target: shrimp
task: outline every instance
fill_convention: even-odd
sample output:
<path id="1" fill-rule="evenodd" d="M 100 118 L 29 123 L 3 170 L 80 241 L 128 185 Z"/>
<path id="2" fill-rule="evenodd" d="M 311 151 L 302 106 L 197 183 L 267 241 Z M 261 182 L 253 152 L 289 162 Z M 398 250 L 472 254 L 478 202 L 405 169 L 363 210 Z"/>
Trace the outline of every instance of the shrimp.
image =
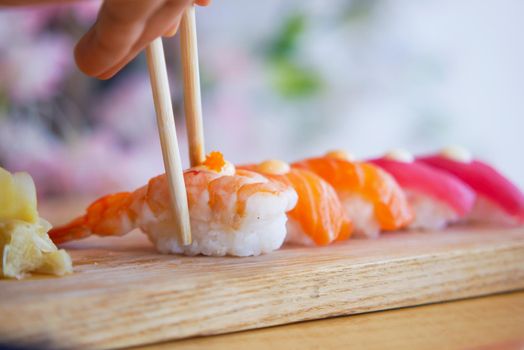
<path id="1" fill-rule="evenodd" d="M 174 223 L 170 205 L 167 179 L 165 174 L 151 179 L 147 185 L 133 192 L 123 192 L 102 197 L 89 206 L 85 214 L 66 225 L 51 230 L 50 237 L 54 242 L 59 243 L 87 237 L 93 234 L 101 236 L 115 236 L 125 234 L 136 228 L 140 228 L 162 253 L 181 253 L 189 255 L 202 254 L 216 256 L 230 255 L 241 256 L 257 255 L 279 249 L 283 242 L 286 234 L 286 212 L 294 208 L 297 200 L 296 192 L 289 186 L 270 180 L 259 174 L 245 170 L 236 170 L 232 164 L 225 161 L 219 152 L 212 152 L 202 166 L 189 169 L 184 173 L 193 241 L 191 245 L 184 246 L 179 243 L 173 230 Z"/>

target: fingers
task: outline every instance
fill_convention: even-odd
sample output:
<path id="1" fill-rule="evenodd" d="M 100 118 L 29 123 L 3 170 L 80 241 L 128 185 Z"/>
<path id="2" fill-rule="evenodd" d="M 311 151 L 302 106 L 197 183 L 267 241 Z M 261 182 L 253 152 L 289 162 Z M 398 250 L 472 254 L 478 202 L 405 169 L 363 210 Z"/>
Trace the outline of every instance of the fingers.
<path id="1" fill-rule="evenodd" d="M 177 0 L 166 1 L 164 6 L 148 19 L 146 26 L 141 36 L 137 41 L 134 48 L 140 50 L 156 38 L 166 33 L 174 27 L 178 27 L 183 11 L 186 8 L 185 3 Z"/>
<path id="2" fill-rule="evenodd" d="M 164 35 L 166 37 L 171 37 L 175 35 L 178 31 L 180 25 L 180 21 L 181 20 L 177 19 L 176 23 L 172 26 L 171 27 Z"/>
<path id="3" fill-rule="evenodd" d="M 153 40 L 160 35 L 156 34 L 162 32 L 158 24 L 161 23 L 169 23 L 166 19 L 170 19 L 174 13 L 170 13 L 170 9 L 169 9 L 162 8 L 153 16 L 149 19 L 145 29 L 141 37 L 126 56 L 110 69 L 97 76 L 97 78 L 104 80 L 111 78 L 117 73 L 135 57 Z M 181 17 L 180 15 L 174 19 L 173 24 L 167 24 L 165 28 L 169 28 L 166 32 L 172 31 L 174 36 L 177 31 L 180 24 Z M 171 9 L 171 10 L 175 11 L 174 15 L 177 15 L 176 9 Z M 148 35 L 149 32 L 153 32 L 153 34 Z M 154 23 L 151 25 L 148 23 Z"/>
<path id="4" fill-rule="evenodd" d="M 172 27 L 163 35 L 166 37 L 171 37 L 175 35 L 178 31 L 180 24 L 180 17 L 176 19 L 176 20 Z M 203 6 L 208 6 L 211 2 L 211 0 L 197 0 L 193 3 L 196 5 Z"/>
<path id="5" fill-rule="evenodd" d="M 176 32 L 182 12 L 191 0 L 106 0 L 103 4 L 96 23 L 81 39 L 75 49 L 75 58 L 80 69 L 88 75 L 104 79 L 110 78 L 131 60 L 153 40 L 167 33 Z M 198 2 L 209 2 L 204 0 Z"/>
<path id="6" fill-rule="evenodd" d="M 211 2 L 211 0 L 195 0 L 194 4 L 201 6 L 208 6 Z"/>
<path id="7" fill-rule="evenodd" d="M 128 54 L 120 61 L 115 65 L 97 77 L 98 78 L 104 80 L 111 78 L 117 73 L 135 57 L 142 51 L 144 50 L 149 43 L 167 31 L 172 30 L 176 33 L 180 23 L 180 17 L 177 17 L 174 24 L 164 21 L 164 16 L 169 16 L 168 11 L 161 10 L 161 15 L 151 17 L 147 24 L 145 29 L 142 35 L 133 46 Z M 169 23 L 161 27 L 160 23 Z"/>
<path id="8" fill-rule="evenodd" d="M 150 0 L 146 1 L 134 0 L 107 0 L 103 4 L 96 22 L 94 26 L 80 40 L 75 49 L 75 58 L 80 69 L 87 74 L 93 76 L 98 76 L 102 74 L 124 58 L 129 52 L 131 47 L 141 36 L 148 18 L 153 13 L 163 4 L 163 0 Z"/>

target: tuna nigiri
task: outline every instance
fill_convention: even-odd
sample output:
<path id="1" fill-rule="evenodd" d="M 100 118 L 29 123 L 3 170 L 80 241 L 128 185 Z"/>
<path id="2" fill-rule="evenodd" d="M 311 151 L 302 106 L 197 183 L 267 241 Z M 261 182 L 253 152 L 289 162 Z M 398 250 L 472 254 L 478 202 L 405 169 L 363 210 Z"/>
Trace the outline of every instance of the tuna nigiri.
<path id="1" fill-rule="evenodd" d="M 220 153 L 212 152 L 203 165 L 187 170 L 184 174 L 188 200 L 193 242 L 185 247 L 178 242 L 171 212 L 167 179 L 164 174 L 151 179 L 147 185 L 133 192 L 119 193 L 103 197 L 96 201 L 87 209 L 86 214 L 61 227 L 50 230 L 50 237 L 56 244 L 86 237 L 92 234 L 104 236 L 123 235 L 138 227 L 146 234 L 160 252 L 167 253 L 200 254 L 216 256 L 230 255 L 239 256 L 247 256 L 270 252 L 280 247 L 285 239 L 286 231 L 286 213 L 296 205 L 296 193 L 291 187 L 272 181 L 257 173 L 245 170 L 237 169 L 230 163 L 225 161 Z"/>
<path id="2" fill-rule="evenodd" d="M 416 161 L 410 153 L 402 150 L 395 150 L 388 153 L 385 157 L 371 160 L 370 162 L 380 167 L 393 176 L 405 192 L 414 214 L 414 219 L 409 228 L 434 229 L 440 229 L 451 223 L 455 222 L 469 214 L 475 201 L 475 192 L 468 186 L 453 175 Z"/>
<path id="3" fill-rule="evenodd" d="M 304 169 L 290 168 L 289 164 L 278 160 L 269 160 L 256 165 L 242 167 L 258 172 L 271 179 L 292 187 L 297 192 L 298 200 L 295 208 L 288 213 L 287 234 L 286 241 L 307 245 L 326 245 L 336 240 L 343 240 L 348 238 L 352 231 L 352 226 L 334 189 L 320 177 L 312 172 Z"/>
<path id="4" fill-rule="evenodd" d="M 420 162 L 442 170 L 454 175 L 471 187 L 478 194 L 472 211 L 467 220 L 474 222 L 499 224 L 511 226 L 524 224 L 524 194 L 507 178 L 491 166 L 481 161 L 473 159 L 470 153 L 462 148 L 455 147 L 445 149 L 439 154 L 421 157 L 416 160 Z"/>
<path id="5" fill-rule="evenodd" d="M 332 153 L 326 156 L 306 159 L 292 164 L 292 167 L 310 170 L 317 174 L 333 186 L 342 202 L 348 216 L 353 223 L 356 235 L 371 237 L 377 237 L 381 231 L 397 230 L 407 226 L 411 221 L 413 216 L 405 195 L 393 177 L 378 167 L 370 163 L 352 162 L 345 158 L 339 153 Z"/>

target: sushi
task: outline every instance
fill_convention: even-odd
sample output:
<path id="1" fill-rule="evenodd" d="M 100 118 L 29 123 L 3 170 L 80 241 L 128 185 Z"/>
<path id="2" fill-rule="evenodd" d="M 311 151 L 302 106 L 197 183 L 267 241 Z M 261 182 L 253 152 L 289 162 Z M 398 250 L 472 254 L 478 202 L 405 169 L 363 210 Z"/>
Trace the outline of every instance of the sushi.
<path id="1" fill-rule="evenodd" d="M 471 187 L 476 192 L 477 196 L 473 209 L 466 219 L 467 221 L 472 222 L 511 226 L 518 226 L 524 224 L 524 194 L 507 178 L 491 166 L 479 160 L 475 160 L 467 150 L 459 147 L 449 147 L 434 155 L 419 157 L 417 161 L 442 170 L 455 176 Z"/>
<path id="2" fill-rule="evenodd" d="M 405 192 L 414 214 L 414 219 L 408 227 L 415 229 L 441 229 L 452 223 L 459 221 L 471 212 L 475 201 L 476 194 L 470 187 L 453 175 L 415 160 L 411 154 L 403 150 L 393 150 L 381 158 L 368 161 L 378 166 L 393 176 Z"/>
<path id="3" fill-rule="evenodd" d="M 48 235 L 57 244 L 94 235 L 107 236 L 123 235 L 138 227 L 145 233 L 160 252 L 193 255 L 200 254 L 214 256 L 249 256 L 267 253 L 279 249 L 284 241 L 306 245 L 327 245 L 334 242 L 348 239 L 351 235 L 374 238 L 384 231 L 393 231 L 407 228 L 440 229 L 457 221 L 498 223 L 517 225 L 524 223 L 524 195 L 508 180 L 487 164 L 471 159 L 466 152 L 454 150 L 415 159 L 408 152 L 396 150 L 383 157 L 360 163 L 343 151 L 332 151 L 321 157 L 308 158 L 290 164 L 276 160 L 236 167 L 225 159 L 220 152 L 211 152 L 201 166 L 194 167 L 184 172 L 193 242 L 186 246 L 179 244 L 170 207 L 167 179 L 164 174 L 151 179 L 147 185 L 132 192 L 118 193 L 102 197 L 89 206 L 85 214 L 65 225 L 51 230 Z"/>
<path id="4" fill-rule="evenodd" d="M 352 224 L 345 214 L 344 209 L 334 189 L 325 181 L 317 175 L 310 171 L 302 169 L 290 168 L 289 164 L 278 160 L 269 160 L 258 164 L 241 167 L 260 173 L 273 180 L 294 188 L 298 196 L 297 204 L 294 209 L 288 212 L 287 234 L 286 241 L 304 245 L 326 245 L 334 241 L 348 239 L 352 231 Z"/>
<path id="5" fill-rule="evenodd" d="M 293 163 L 292 167 L 299 169 L 304 169 L 312 171 L 331 184 L 337 193 L 345 209 L 348 216 L 353 223 L 356 236 L 376 238 L 381 231 L 397 230 L 405 227 L 412 221 L 413 215 L 405 195 L 392 176 L 373 164 L 361 162 L 353 162 L 345 158 L 344 152 L 329 152 L 327 156 L 306 159 Z"/>
<path id="6" fill-rule="evenodd" d="M 272 181 L 259 174 L 248 170 L 237 169 L 218 152 L 211 152 L 202 166 L 195 167 L 185 171 L 184 176 L 188 197 L 189 211 L 193 242 L 185 247 L 179 243 L 175 231 L 170 206 L 167 178 L 164 174 L 151 179 L 147 185 L 133 192 L 117 193 L 100 198 L 87 208 L 86 214 L 61 227 L 50 230 L 50 237 L 56 244 L 89 236 L 93 234 L 104 236 L 124 235 L 136 228 L 143 230 L 161 253 L 179 253 L 189 255 L 202 254 L 212 256 L 248 256 L 271 252 L 279 248 L 285 240 L 286 231 L 287 212 L 294 208 L 298 197 L 294 189 L 280 182 Z"/>

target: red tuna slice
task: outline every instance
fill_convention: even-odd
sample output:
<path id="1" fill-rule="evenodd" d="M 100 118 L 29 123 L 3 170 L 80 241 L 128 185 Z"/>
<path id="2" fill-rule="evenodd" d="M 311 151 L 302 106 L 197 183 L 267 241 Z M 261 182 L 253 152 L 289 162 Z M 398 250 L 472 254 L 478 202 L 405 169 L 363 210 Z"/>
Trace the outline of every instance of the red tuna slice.
<path id="1" fill-rule="evenodd" d="M 469 186 L 456 177 L 448 173 L 418 162 L 407 162 L 384 158 L 379 158 L 370 161 L 392 175 L 400 185 L 404 189 L 415 191 L 436 199 L 446 204 L 454 210 L 459 217 L 463 217 L 470 212 L 474 205 L 476 194 Z"/>
<path id="2" fill-rule="evenodd" d="M 478 196 L 482 196 L 494 203 L 510 216 L 514 216 L 520 223 L 524 223 L 524 194 L 512 182 L 491 166 L 483 162 L 477 160 L 473 160 L 468 162 L 457 161 L 441 155 L 433 155 L 417 158 L 417 161 L 445 171 L 459 178 L 477 192 Z"/>

